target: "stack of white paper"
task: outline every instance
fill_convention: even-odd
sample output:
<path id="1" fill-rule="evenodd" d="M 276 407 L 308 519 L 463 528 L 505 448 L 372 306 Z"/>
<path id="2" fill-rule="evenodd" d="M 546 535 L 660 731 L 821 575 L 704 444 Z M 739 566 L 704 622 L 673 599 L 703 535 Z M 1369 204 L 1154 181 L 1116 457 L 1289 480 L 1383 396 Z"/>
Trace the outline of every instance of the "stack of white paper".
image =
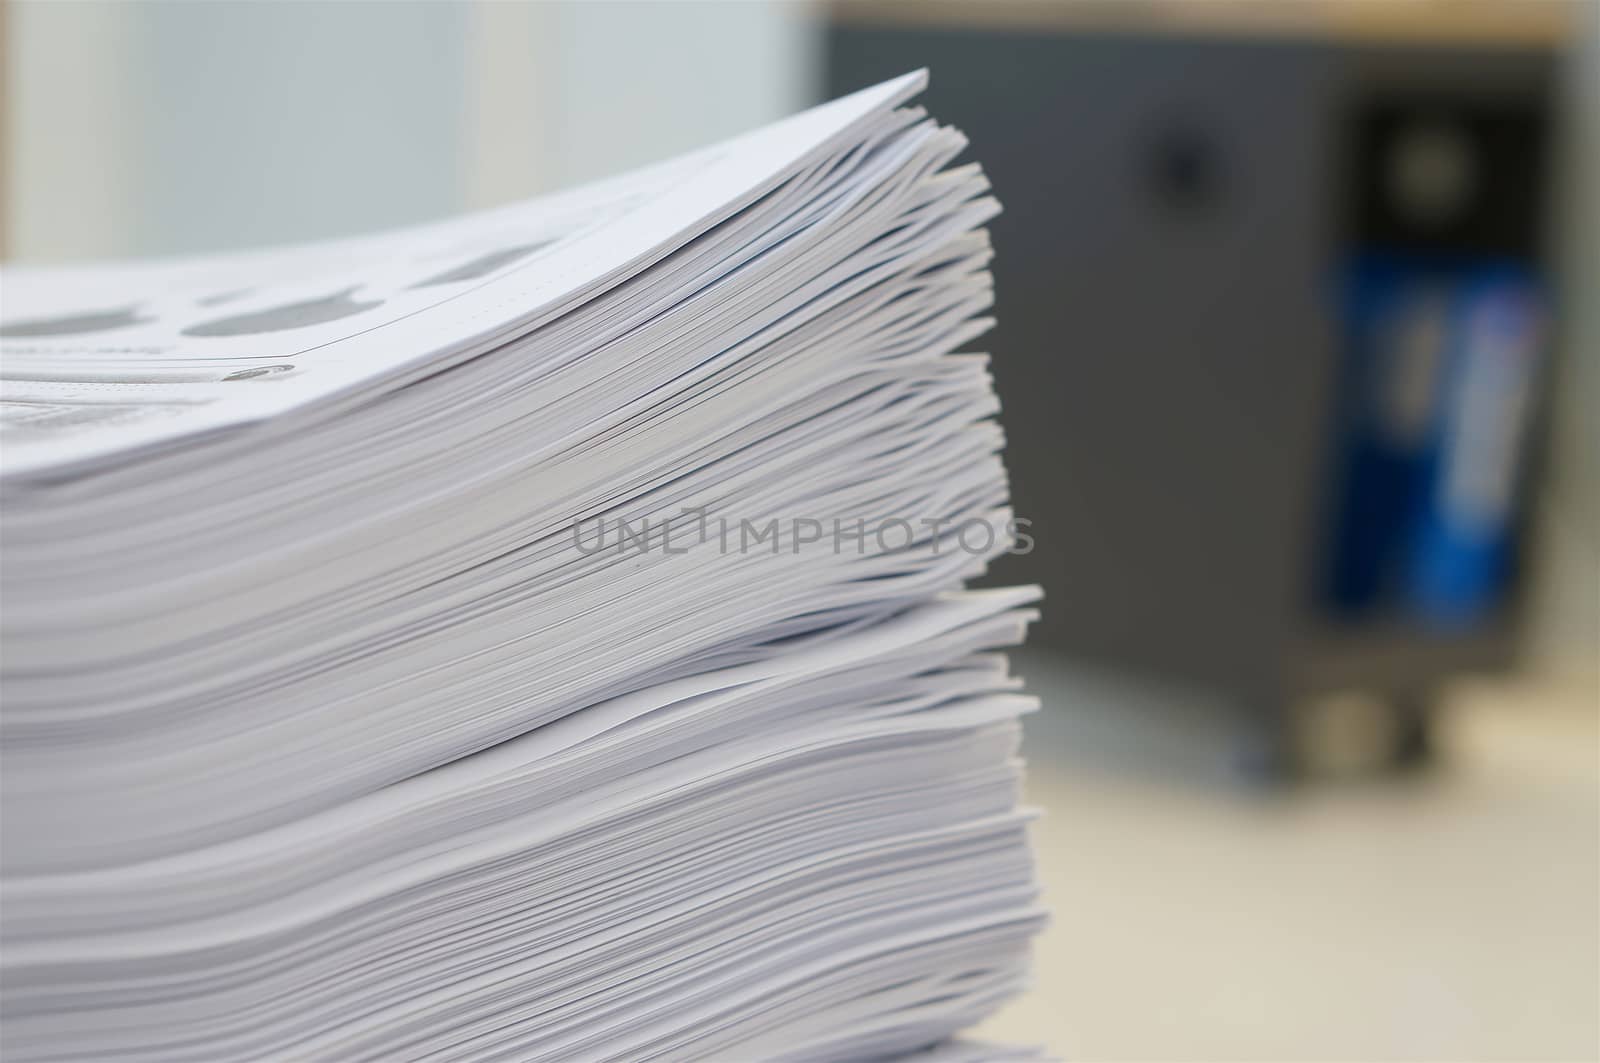
<path id="1" fill-rule="evenodd" d="M 1031 707 L 996 650 L 1021 640 L 1034 592 L 959 589 L 1014 540 L 984 359 L 951 353 L 983 331 L 990 295 L 984 222 L 997 210 L 976 167 L 950 165 L 964 141 L 902 104 L 923 82 L 912 74 L 686 158 L 573 192 L 401 233 L 244 255 L 4 274 L 2 699 L 0 719 L 4 1047 L 6 1060 L 867 1059 L 930 1050 L 930 1061 L 1015 1057 L 949 1039 L 1017 990 L 1040 918 L 1018 795 L 1017 716 Z"/>

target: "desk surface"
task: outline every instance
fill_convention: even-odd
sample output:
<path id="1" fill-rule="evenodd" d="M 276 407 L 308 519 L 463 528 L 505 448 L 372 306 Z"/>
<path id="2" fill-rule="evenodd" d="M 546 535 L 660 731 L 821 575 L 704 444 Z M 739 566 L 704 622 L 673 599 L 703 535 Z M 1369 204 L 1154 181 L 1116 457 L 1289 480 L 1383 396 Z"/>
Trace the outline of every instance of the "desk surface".
<path id="1" fill-rule="evenodd" d="M 978 1031 L 993 1040 L 1044 1044 L 1061 1057 L 1086 1060 L 1600 1059 L 1600 919 L 1600 737 L 1592 683 L 1544 687 L 1504 683 L 1464 685 L 1448 700 L 1440 736 L 1445 753 L 1437 770 L 1411 781 L 1332 783 L 1278 799 L 1252 796 L 1221 784 L 1145 777 L 1129 764 L 1106 765 L 1140 746 L 1139 722 L 1122 720 L 1111 685 L 1081 682 L 1064 669 L 1026 658 L 1017 666 L 1047 703 L 1026 743 L 1030 800 L 1046 812 L 1035 833 L 1044 887 L 1056 920 L 1037 946 L 1037 987 Z"/>

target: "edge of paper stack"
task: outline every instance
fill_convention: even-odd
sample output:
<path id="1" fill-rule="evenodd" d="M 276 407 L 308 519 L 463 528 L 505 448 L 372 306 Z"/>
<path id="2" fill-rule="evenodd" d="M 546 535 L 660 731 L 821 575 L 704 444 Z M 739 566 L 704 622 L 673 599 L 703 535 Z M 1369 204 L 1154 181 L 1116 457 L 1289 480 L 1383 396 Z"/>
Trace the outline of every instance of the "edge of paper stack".
<path id="1" fill-rule="evenodd" d="M 680 159 L 552 197 L 380 236 L 206 258 L 6 270 L 0 370 L 0 699 L 0 1047 L 6 1060 L 824 1060 L 908 1058 L 947 1063 L 1039 1057 L 957 1037 L 1026 985 L 1029 941 L 1043 923 L 1019 795 L 1019 716 L 1034 707 L 999 651 L 1022 640 L 1038 591 L 962 589 L 1022 536 L 1008 507 L 996 403 L 983 356 L 957 353 L 988 327 L 990 246 L 983 225 L 998 209 L 977 166 L 953 164 L 965 141 L 905 104 L 926 82 L 917 72 Z"/>

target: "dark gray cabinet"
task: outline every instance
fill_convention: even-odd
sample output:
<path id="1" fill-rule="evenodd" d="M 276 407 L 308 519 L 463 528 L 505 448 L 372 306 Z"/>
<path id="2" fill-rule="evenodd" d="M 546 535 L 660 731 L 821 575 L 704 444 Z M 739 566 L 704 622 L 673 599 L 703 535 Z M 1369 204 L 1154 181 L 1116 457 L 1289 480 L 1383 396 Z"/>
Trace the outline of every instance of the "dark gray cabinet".
<path id="1" fill-rule="evenodd" d="M 855 19 L 829 29 L 827 90 L 831 96 L 919 66 L 931 69 L 928 109 L 967 134 L 1006 209 L 993 225 L 999 327 L 980 344 L 995 354 L 1016 511 L 1032 521 L 1036 550 L 997 565 L 996 580 L 1040 582 L 1047 590 L 1045 614 L 1032 639 L 1089 660 L 1204 684 L 1255 712 L 1269 746 L 1283 706 L 1301 694 L 1349 685 L 1383 691 L 1413 712 L 1437 679 L 1461 670 L 1500 667 L 1512 653 L 1517 593 L 1493 619 L 1466 632 L 1438 633 L 1391 615 L 1336 622 L 1318 607 L 1315 583 L 1328 546 L 1332 420 L 1340 353 L 1336 327 L 1335 264 L 1361 234 L 1359 132 L 1363 116 L 1393 100 L 1479 98 L 1547 109 L 1553 58 L 1539 49 L 1504 51 L 1358 46 L 1325 40 L 931 26 Z"/>

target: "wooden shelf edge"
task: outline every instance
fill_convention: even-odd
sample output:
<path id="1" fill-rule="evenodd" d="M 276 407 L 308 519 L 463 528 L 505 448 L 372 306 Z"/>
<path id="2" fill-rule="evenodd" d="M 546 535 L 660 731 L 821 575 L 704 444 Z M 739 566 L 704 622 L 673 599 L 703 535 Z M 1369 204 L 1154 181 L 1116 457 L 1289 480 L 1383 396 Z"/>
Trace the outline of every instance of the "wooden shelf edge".
<path id="1" fill-rule="evenodd" d="M 1468 45 L 1557 48 L 1574 39 L 1579 0 L 976 0 L 834 0 L 827 8 L 832 21 L 855 26 L 1061 32 L 1113 32 L 1320 39 L 1345 43 L 1433 45 Z"/>

